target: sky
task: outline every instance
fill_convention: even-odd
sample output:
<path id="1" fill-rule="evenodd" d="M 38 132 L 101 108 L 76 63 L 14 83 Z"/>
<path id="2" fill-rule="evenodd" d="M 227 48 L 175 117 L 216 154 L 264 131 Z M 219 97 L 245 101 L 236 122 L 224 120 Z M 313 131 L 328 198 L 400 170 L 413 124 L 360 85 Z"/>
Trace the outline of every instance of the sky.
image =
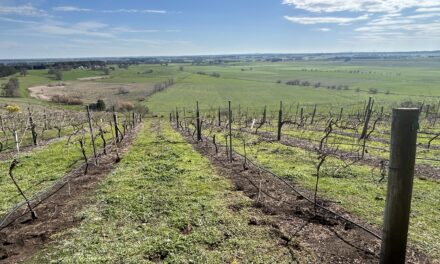
<path id="1" fill-rule="evenodd" d="M 119 56 L 162 56 L 261 53 L 311 53 L 375 51 L 407 51 L 440 50 L 440 0 L 223 0 L 219 1 L 209 0 L 76 0 L 72 1 L 60 0 L 0 0 L 0 59 L 96 57 Z"/>

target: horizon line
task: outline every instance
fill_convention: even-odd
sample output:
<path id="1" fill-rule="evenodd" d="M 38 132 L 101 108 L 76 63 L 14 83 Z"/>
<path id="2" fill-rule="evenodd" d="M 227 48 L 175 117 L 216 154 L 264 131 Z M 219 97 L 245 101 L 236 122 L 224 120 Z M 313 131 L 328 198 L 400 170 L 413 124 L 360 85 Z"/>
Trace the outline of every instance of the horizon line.
<path id="1" fill-rule="evenodd" d="M 251 56 L 260 55 L 324 55 L 347 54 L 372 54 L 395 53 L 440 53 L 440 50 L 405 50 L 403 51 L 352 51 L 330 52 L 301 52 L 297 53 L 279 52 L 266 52 L 244 53 L 229 53 L 195 54 L 169 55 L 138 55 L 122 56 L 118 55 L 112 56 L 102 56 L 92 57 L 88 56 L 70 57 L 39 57 L 31 58 L 33 57 L 23 58 L 0 58 L 0 61 L 7 61 L 34 60 L 62 60 L 85 59 L 112 59 L 135 58 L 168 58 L 191 57 L 198 57 L 221 56 L 246 56 L 253 55 Z"/>

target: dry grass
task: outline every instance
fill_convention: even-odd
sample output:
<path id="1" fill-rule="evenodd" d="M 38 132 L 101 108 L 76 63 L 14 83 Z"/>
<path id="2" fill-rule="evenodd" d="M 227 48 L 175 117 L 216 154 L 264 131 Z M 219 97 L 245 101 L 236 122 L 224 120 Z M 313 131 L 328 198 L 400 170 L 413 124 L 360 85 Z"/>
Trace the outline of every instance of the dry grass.
<path id="1" fill-rule="evenodd" d="M 107 104 L 114 104 L 118 101 L 135 102 L 145 100 L 145 97 L 152 93 L 154 88 L 152 84 L 119 84 L 96 82 L 72 82 L 74 83 L 69 83 L 64 86 L 39 86 L 30 88 L 31 95 L 36 98 L 50 101 L 53 96 L 62 95 L 68 97 L 81 99 L 85 103 L 92 103 L 99 99 L 103 99 Z M 119 92 L 124 90 L 124 93 Z"/>

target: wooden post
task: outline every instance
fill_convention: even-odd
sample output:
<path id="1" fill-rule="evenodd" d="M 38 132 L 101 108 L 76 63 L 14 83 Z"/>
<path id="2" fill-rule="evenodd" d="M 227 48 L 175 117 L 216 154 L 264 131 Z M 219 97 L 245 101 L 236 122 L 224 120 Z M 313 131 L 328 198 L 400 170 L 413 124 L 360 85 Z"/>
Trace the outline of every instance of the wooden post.
<path id="1" fill-rule="evenodd" d="M 314 122 L 315 115 L 316 115 L 317 106 L 315 103 L 314 108 L 314 110 L 313 111 L 311 120 L 310 124 L 312 125 Z"/>
<path id="2" fill-rule="evenodd" d="M 87 116 L 89 125 L 89 127 L 91 138 L 93 150 L 95 161 L 96 166 L 98 163 L 98 159 L 96 150 L 94 134 L 93 133 L 93 129 L 91 121 L 90 110 L 89 112 L 89 107 L 87 104 L 86 108 L 87 112 Z"/>
<path id="3" fill-rule="evenodd" d="M 380 264 L 397 263 L 405 263 L 405 259 L 408 229 L 410 212 L 416 151 L 416 147 L 418 124 L 420 109 L 416 108 L 398 108 L 393 110 L 392 116 L 391 139 L 391 147 L 387 195 L 385 209 Z"/>
<path id="4" fill-rule="evenodd" d="M 134 130 L 136 123 L 135 113 L 133 110 L 132 115 L 132 126 Z"/>
<path id="5" fill-rule="evenodd" d="M 427 105 L 426 108 L 426 118 L 429 118 L 430 110 L 430 105 Z"/>
<path id="6" fill-rule="evenodd" d="M 176 126 L 178 130 L 179 128 L 179 114 L 177 106 L 176 108 Z"/>
<path id="7" fill-rule="evenodd" d="M 47 130 L 48 128 L 48 124 L 46 110 L 44 110 L 43 119 L 44 117 L 44 130 Z"/>
<path id="8" fill-rule="evenodd" d="M 282 102 L 281 100 L 280 102 L 280 106 L 278 118 L 278 125 L 277 136 L 277 140 L 280 141 L 281 139 L 281 131 L 283 123 L 282 119 L 283 119 Z"/>
<path id="9" fill-rule="evenodd" d="M 29 119 L 29 123 L 31 131 L 32 138 L 33 144 L 35 147 L 37 144 L 37 134 L 35 130 L 36 125 L 35 124 L 33 120 L 32 113 L 29 107 L 28 109 Z"/>
<path id="10" fill-rule="evenodd" d="M 219 105 L 218 112 L 218 126 L 221 126 L 221 109 Z"/>
<path id="11" fill-rule="evenodd" d="M 115 139 L 116 143 L 119 143 L 120 142 L 119 138 L 119 134 L 118 121 L 116 111 L 115 113 L 115 109 L 113 106 L 113 117 L 114 125 L 115 135 Z"/>
<path id="12" fill-rule="evenodd" d="M 369 100 L 365 110 L 365 116 L 363 129 L 361 134 L 360 139 L 366 139 L 367 134 L 368 126 L 371 116 L 372 110 L 372 106 L 373 102 L 372 101 L 372 97 L 369 97 Z"/>
<path id="13" fill-rule="evenodd" d="M 299 110 L 299 103 L 297 103 L 296 111 L 295 116 L 295 123 L 297 120 L 297 118 Z"/>
<path id="14" fill-rule="evenodd" d="M 197 100 L 196 105 L 196 119 L 197 125 L 196 123 L 197 127 L 196 129 L 197 131 L 197 140 L 200 141 L 202 140 L 201 133 L 201 125 L 200 121 L 199 104 Z"/>
<path id="15" fill-rule="evenodd" d="M 342 120 L 342 117 L 344 108 L 342 107 L 341 107 L 338 119 L 338 121 Z"/>
<path id="16" fill-rule="evenodd" d="M 266 122 L 267 114 L 267 107 L 265 104 L 263 114 L 263 120 L 262 118 L 263 122 L 261 123 L 265 123 Z"/>
<path id="17" fill-rule="evenodd" d="M 232 143 L 232 114 L 231 105 L 231 101 L 228 102 L 229 108 L 228 106 L 229 111 L 228 115 L 229 115 L 229 147 L 229 160 L 231 163 L 233 158 L 232 155 L 232 150 L 233 152 Z"/>

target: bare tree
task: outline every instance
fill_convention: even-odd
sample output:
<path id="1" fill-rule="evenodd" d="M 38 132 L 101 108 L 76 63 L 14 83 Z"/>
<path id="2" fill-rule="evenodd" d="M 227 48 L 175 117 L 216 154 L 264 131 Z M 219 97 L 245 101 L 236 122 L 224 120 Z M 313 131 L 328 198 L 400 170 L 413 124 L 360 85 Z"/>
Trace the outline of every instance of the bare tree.
<path id="1" fill-rule="evenodd" d="M 18 97 L 20 96 L 19 87 L 19 82 L 17 78 L 13 77 L 14 78 L 10 78 L 8 82 L 2 86 L 2 88 L 4 96 L 9 97 Z"/>

